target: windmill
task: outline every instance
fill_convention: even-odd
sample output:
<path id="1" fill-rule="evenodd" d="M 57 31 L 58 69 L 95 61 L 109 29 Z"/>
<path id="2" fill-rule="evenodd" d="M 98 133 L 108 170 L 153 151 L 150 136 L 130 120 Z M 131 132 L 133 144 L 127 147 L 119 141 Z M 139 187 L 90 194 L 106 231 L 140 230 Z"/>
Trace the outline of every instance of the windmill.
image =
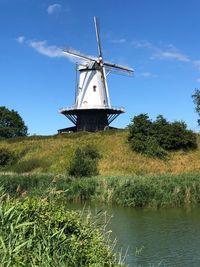
<path id="1" fill-rule="evenodd" d="M 133 75 L 133 69 L 119 65 L 108 62 L 103 60 L 102 48 L 101 43 L 99 32 L 99 28 L 98 23 L 96 17 L 94 17 L 94 20 L 96 35 L 98 50 L 98 57 L 94 57 L 81 54 L 73 50 L 65 49 L 62 51 L 69 56 L 74 58 L 78 61 L 76 71 L 79 76 L 79 78 L 77 74 L 77 83 L 75 91 L 75 102 L 73 106 L 68 108 L 63 108 L 58 111 L 66 117 L 76 126 L 58 130 L 58 133 L 62 133 L 72 131 L 87 131 L 92 132 L 104 130 L 108 129 L 111 122 L 120 114 L 125 112 L 124 108 L 118 108 L 111 106 L 107 82 L 107 75 L 111 72 L 119 72 L 124 74 Z"/>

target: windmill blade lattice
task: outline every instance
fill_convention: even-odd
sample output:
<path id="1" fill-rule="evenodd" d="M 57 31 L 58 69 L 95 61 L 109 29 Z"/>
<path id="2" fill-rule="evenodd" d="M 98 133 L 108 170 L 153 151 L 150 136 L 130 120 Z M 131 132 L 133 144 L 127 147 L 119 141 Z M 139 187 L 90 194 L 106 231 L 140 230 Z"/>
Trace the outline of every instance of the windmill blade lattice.
<path id="1" fill-rule="evenodd" d="M 69 49 L 64 49 L 63 52 L 68 55 L 72 57 L 76 57 L 75 58 L 88 62 L 92 62 L 90 61 L 94 62 L 98 61 L 98 59 L 90 56 L 85 55 Z"/>
<path id="2" fill-rule="evenodd" d="M 103 58 L 101 57 L 103 57 L 102 50 L 101 42 L 100 38 L 100 34 L 99 31 L 100 33 L 99 26 L 96 16 L 95 18 L 94 16 L 94 20 L 96 35 L 98 49 L 99 55 L 99 57 Z"/>
<path id="3" fill-rule="evenodd" d="M 133 75 L 134 71 L 132 68 L 130 68 L 116 64 L 115 64 L 108 62 L 104 62 L 104 66 L 105 66 L 107 70 L 118 73 L 123 74 L 125 74 L 131 76 Z"/>

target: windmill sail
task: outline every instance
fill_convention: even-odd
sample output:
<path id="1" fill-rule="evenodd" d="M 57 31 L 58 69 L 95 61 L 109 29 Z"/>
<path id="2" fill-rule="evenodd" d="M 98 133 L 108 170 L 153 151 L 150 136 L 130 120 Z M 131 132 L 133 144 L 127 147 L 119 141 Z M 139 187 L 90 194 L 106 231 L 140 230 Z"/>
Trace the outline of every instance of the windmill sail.
<path id="1" fill-rule="evenodd" d="M 69 49 L 64 49 L 63 52 L 68 55 L 72 57 L 74 57 L 87 62 L 93 61 L 93 62 L 97 61 L 97 58 L 95 58 L 85 55 L 79 53 Z"/>
<path id="2" fill-rule="evenodd" d="M 99 25 L 96 17 L 94 17 L 94 21 L 96 34 L 97 43 L 99 55 L 99 57 L 102 57 L 102 49 L 100 37 L 99 30 Z"/>
<path id="3" fill-rule="evenodd" d="M 130 68 L 116 64 L 115 64 L 108 62 L 104 62 L 104 64 L 108 70 L 109 69 L 111 71 L 120 71 L 124 73 L 127 73 L 129 75 L 133 75 L 134 71 L 132 68 Z"/>

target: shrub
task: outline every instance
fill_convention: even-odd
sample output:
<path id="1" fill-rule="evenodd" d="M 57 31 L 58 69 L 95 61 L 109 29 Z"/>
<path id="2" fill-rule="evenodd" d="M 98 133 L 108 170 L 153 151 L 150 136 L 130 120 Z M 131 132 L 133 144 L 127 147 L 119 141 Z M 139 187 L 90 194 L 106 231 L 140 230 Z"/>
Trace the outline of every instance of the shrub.
<path id="1" fill-rule="evenodd" d="M 100 157 L 100 155 L 96 148 L 93 147 L 89 145 L 88 146 L 84 146 L 86 147 L 76 149 L 76 150 L 72 159 L 70 163 L 69 170 L 69 175 L 77 177 L 87 177 L 95 175 L 98 175 L 98 161 Z"/>
<path id="2" fill-rule="evenodd" d="M 174 150 L 178 150 L 182 149 L 184 150 L 193 149 L 197 148 L 197 144 L 196 135 L 192 131 L 187 129 L 187 125 L 181 121 L 169 122 L 161 115 L 157 116 L 156 121 L 150 121 L 148 114 L 141 114 L 134 117 L 131 123 L 128 127 L 129 129 L 129 133 L 128 140 L 131 146 L 134 151 L 154 157 L 163 158 L 167 157 L 167 151 Z"/>
<path id="3" fill-rule="evenodd" d="M 17 157 L 16 156 L 14 153 L 5 148 L 0 148 L 0 167 L 5 167 L 5 166 L 13 164 L 16 160 Z"/>

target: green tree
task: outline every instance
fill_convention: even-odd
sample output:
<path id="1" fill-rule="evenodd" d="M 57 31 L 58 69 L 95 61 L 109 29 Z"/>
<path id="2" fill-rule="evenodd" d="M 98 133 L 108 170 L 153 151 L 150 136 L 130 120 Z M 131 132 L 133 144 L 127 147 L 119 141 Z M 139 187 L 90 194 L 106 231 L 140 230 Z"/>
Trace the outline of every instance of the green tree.
<path id="1" fill-rule="evenodd" d="M 0 137 L 3 138 L 12 138 L 22 136 L 27 136 L 27 133 L 28 129 L 20 115 L 19 115 L 17 111 L 13 110 L 9 110 L 9 109 L 3 106 L 1 106 L 0 109 Z"/>
<path id="2" fill-rule="evenodd" d="M 195 91 L 193 95 L 192 96 L 194 102 L 196 106 L 195 109 L 199 117 L 200 117 L 200 89 L 195 89 Z M 200 127 L 200 119 L 198 119 L 198 123 Z"/>

